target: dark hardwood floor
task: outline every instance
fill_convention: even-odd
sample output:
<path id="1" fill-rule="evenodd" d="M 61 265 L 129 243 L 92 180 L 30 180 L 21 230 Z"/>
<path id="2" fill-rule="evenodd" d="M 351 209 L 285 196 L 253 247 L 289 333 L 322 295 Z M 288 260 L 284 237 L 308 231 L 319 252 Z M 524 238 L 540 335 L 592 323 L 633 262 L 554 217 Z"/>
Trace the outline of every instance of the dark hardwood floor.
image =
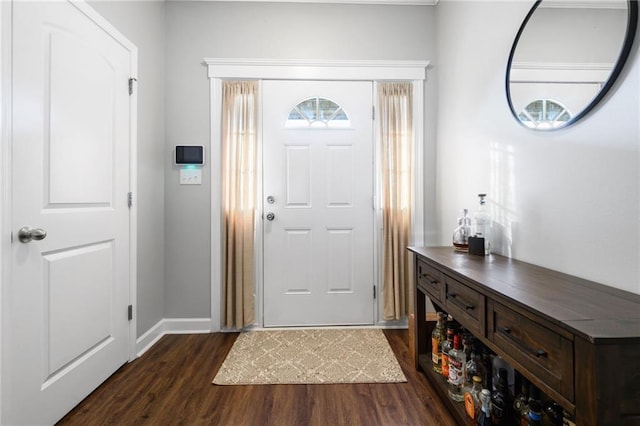
<path id="1" fill-rule="evenodd" d="M 149 424 L 154 425 L 278 425 L 455 425 L 454 421 L 422 374 L 415 371 L 408 349 L 408 330 L 384 330 L 409 382 L 398 384 L 218 386 L 211 383 L 238 334 L 224 333 L 165 336 L 140 358 L 124 366 L 59 422 L 58 425 L 100 425 L 104 424 L 127 425 Z"/>

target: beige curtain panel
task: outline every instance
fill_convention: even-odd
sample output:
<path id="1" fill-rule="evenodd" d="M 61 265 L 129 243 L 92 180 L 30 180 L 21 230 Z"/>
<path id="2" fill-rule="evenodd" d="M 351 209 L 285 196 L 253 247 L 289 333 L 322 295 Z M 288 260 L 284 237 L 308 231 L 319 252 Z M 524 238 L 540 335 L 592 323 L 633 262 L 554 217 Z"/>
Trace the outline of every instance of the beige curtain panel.
<path id="1" fill-rule="evenodd" d="M 413 184 L 413 132 L 412 113 L 413 105 L 412 94 L 413 88 L 411 83 L 379 83 L 378 88 L 379 127 L 381 142 L 382 184 L 383 246 L 383 315 L 385 320 L 398 320 L 408 315 L 410 307 L 411 270 L 410 257 L 406 247 L 410 244 Z"/>
<path id="2" fill-rule="evenodd" d="M 254 297 L 254 230 L 256 206 L 257 168 L 257 130 L 258 110 L 257 81 L 229 81 L 223 83 L 222 140 L 224 233 L 225 326 L 229 328 L 240 329 L 253 323 L 255 318 Z"/>

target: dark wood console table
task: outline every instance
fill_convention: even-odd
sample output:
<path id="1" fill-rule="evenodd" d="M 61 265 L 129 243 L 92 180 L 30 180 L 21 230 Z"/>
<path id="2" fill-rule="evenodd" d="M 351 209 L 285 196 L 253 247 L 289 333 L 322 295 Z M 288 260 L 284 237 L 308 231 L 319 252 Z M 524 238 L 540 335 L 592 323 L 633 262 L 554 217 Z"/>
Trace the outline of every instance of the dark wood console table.
<path id="1" fill-rule="evenodd" d="M 429 298 L 437 309 L 447 312 L 492 350 L 503 358 L 545 393 L 574 415 L 577 426 L 596 425 L 640 425 L 640 295 L 624 291 L 530 264 L 496 255 L 484 257 L 454 252 L 453 247 L 411 247 L 415 260 L 415 317 L 416 365 L 439 391 L 444 402 L 461 424 L 467 423 L 462 406 L 448 399 L 444 382 L 431 369 L 431 331 L 434 324 L 425 320 L 425 297 Z"/>

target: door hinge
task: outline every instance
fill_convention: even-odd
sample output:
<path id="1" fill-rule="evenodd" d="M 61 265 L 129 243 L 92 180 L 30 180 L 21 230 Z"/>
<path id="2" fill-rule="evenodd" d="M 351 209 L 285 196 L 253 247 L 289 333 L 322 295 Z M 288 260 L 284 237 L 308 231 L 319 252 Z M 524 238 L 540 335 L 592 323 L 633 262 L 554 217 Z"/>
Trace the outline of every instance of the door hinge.
<path id="1" fill-rule="evenodd" d="M 133 318 L 133 307 L 132 305 L 128 305 L 128 321 L 131 321 Z"/>
<path id="2" fill-rule="evenodd" d="M 127 204 L 129 208 L 131 208 L 133 204 L 132 192 L 128 192 L 127 197 Z"/>
<path id="3" fill-rule="evenodd" d="M 136 78 L 129 78 L 128 83 L 128 87 L 129 95 L 132 95 L 133 93 L 133 85 L 134 81 L 138 82 Z"/>
<path id="4" fill-rule="evenodd" d="M 375 120 L 375 106 L 372 106 L 372 120 Z"/>
<path id="5" fill-rule="evenodd" d="M 376 287 L 374 284 L 373 289 L 373 298 L 375 299 L 377 298 L 377 294 Z"/>

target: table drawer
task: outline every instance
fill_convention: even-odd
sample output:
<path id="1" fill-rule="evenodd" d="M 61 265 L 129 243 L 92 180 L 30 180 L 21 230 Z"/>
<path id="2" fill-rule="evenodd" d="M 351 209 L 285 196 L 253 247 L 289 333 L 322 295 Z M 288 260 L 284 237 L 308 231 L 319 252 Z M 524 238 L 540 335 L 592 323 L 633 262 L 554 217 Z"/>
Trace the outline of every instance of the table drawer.
<path id="1" fill-rule="evenodd" d="M 418 259 L 416 269 L 417 284 L 431 296 L 435 301 L 442 302 L 443 287 L 442 276 L 440 272 L 422 260 Z"/>
<path id="2" fill-rule="evenodd" d="M 462 325 L 478 337 L 485 337 L 485 296 L 479 292 L 464 284 L 444 274 L 445 290 L 444 296 L 445 298 L 445 309 Z"/>
<path id="3" fill-rule="evenodd" d="M 574 401 L 573 358 L 573 342 L 567 337 L 506 307 L 492 300 L 489 304 L 489 320 L 487 336 L 493 343 L 552 389 L 570 401 Z"/>

